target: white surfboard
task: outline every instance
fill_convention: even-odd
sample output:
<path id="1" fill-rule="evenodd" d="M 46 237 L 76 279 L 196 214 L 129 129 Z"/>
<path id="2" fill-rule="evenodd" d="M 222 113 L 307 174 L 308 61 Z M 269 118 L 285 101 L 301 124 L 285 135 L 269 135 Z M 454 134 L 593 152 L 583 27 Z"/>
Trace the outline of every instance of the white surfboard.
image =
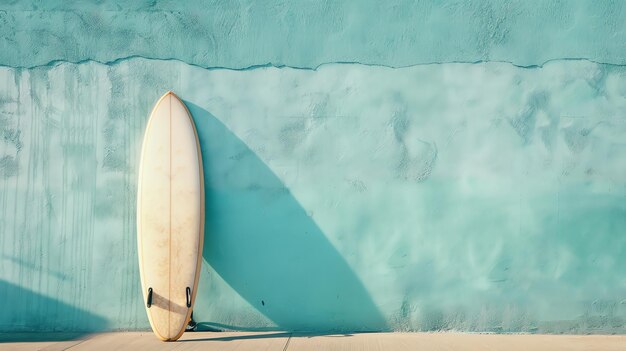
<path id="1" fill-rule="evenodd" d="M 202 254 L 204 231 L 204 192 L 202 159 L 196 130 L 191 115 L 182 101 L 173 92 L 168 92 L 158 100 L 152 111 L 145 132 L 140 162 L 137 201 L 137 230 L 139 265 L 144 299 L 150 324 L 158 338 L 168 341 L 177 340 L 183 333 L 189 321 L 196 293 Z"/>

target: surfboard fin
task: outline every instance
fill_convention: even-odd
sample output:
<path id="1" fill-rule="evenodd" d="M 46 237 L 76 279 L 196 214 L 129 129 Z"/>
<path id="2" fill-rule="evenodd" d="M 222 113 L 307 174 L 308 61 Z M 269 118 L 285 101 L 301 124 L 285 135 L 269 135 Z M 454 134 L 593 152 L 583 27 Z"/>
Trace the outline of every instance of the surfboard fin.
<path id="1" fill-rule="evenodd" d="M 192 288 L 188 287 L 186 289 L 186 304 L 189 309 L 191 306 L 191 289 Z"/>
<path id="2" fill-rule="evenodd" d="M 153 289 L 150 287 L 148 290 L 148 294 L 146 306 L 148 307 L 146 308 L 150 308 L 152 304 Z"/>

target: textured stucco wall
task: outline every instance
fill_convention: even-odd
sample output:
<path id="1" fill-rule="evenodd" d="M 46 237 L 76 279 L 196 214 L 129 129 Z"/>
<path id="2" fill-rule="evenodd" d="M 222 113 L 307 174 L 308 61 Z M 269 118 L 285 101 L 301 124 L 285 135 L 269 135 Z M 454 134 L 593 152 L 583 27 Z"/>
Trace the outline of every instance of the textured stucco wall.
<path id="1" fill-rule="evenodd" d="M 0 212 L 0 301 L 7 301 L 0 316 L 0 330 L 72 330 L 139 329 L 148 327 L 141 299 L 135 244 L 135 198 L 138 156 L 149 109 L 163 92 L 172 89 L 185 100 L 196 121 L 204 157 L 207 195 L 206 245 L 195 316 L 204 328 L 330 330 L 447 330 L 511 332 L 626 332 L 626 235 L 626 115 L 625 8 L 622 2 L 472 2 L 377 5 L 373 2 L 272 2 L 268 4 L 164 3 L 133 5 L 106 3 L 96 6 L 18 2 L 0 7 Z"/>
<path id="2" fill-rule="evenodd" d="M 328 62 L 352 62 L 399 67 L 425 63 L 450 62 L 504 61 L 523 66 L 541 65 L 549 60 L 583 58 L 603 63 L 626 64 L 626 4 L 622 1 L 598 1 L 492 0 L 474 1 L 462 0 L 444 1 L 308 0 L 234 1 L 212 0 L 176 1 L 102 1 L 97 6 L 83 1 L 46 0 L 2 5 L 0 12 L 0 63 L 22 67 L 44 65 L 57 60 L 76 62 L 87 60 L 107 62 L 122 58 L 138 56 L 157 59 L 175 59 L 204 67 L 224 67 L 238 69 L 266 65 L 314 68 Z"/>

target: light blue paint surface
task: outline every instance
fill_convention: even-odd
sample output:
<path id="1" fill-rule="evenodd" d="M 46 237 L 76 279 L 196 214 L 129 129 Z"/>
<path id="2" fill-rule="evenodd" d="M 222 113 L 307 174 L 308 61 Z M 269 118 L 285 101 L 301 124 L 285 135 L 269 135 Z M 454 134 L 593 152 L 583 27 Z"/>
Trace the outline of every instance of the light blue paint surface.
<path id="1" fill-rule="evenodd" d="M 345 2 L 320 5 L 308 1 L 301 6 L 280 3 L 263 10 L 253 6 L 174 9 L 172 2 L 146 7 L 103 3 L 104 12 L 80 12 L 56 5 L 15 3 L 1 10 L 0 101 L 0 301 L 8 301 L 0 315 L 1 331 L 139 329 L 148 327 L 141 297 L 136 255 L 135 202 L 138 159 L 147 115 L 160 94 L 171 89 L 184 99 L 196 121 L 203 153 L 207 201 L 206 242 L 195 317 L 206 328 L 313 330 L 447 330 L 513 332 L 625 332 L 626 198 L 626 69 L 621 66 L 624 29 L 614 24 L 624 19 L 622 3 L 565 3 L 559 12 L 551 4 L 515 3 L 391 6 L 375 13 L 370 2 L 361 6 Z M 268 67 L 240 70 L 214 68 L 264 65 L 268 63 L 318 68 L 314 70 Z M 240 15 L 228 35 L 218 33 L 232 13 Z M 272 40 L 292 23 L 300 25 L 281 41 Z M 530 26 L 525 16 L 535 11 L 546 15 Z M 451 61 L 502 60 L 515 63 L 451 63 Z M 93 62 L 46 64 L 51 61 L 110 61 L 130 56 L 108 64 Z M 156 35 L 165 33 L 178 46 L 168 47 Z M 383 66 L 332 63 L 339 61 L 361 62 Z M 464 19 L 456 26 L 441 26 L 457 18 Z M 535 65 L 552 60 L 541 67 L 522 68 L 515 65 Z"/>
<path id="2" fill-rule="evenodd" d="M 438 1 L 315 0 L 225 1 L 221 0 L 163 1 L 101 1 L 94 5 L 84 1 L 18 1 L 0 7 L 0 64 L 27 67 L 47 64 L 54 60 L 110 62 L 121 58 L 137 56 L 156 59 L 174 59 L 204 67 L 244 68 L 265 65 L 313 68 L 328 62 L 352 62 L 397 67 L 426 63 L 493 61 L 505 61 L 524 66 L 541 65 L 547 61 L 568 58 L 584 58 L 603 63 L 626 64 L 626 4 L 621 0 L 607 1 L 580 0 L 566 1 L 526 0 Z"/>

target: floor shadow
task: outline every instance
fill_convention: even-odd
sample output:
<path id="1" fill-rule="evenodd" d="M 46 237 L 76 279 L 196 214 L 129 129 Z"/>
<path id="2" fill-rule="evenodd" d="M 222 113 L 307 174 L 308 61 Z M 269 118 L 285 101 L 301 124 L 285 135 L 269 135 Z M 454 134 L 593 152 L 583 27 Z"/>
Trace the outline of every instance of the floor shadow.
<path id="1" fill-rule="evenodd" d="M 225 336 L 227 337 L 219 336 L 211 337 L 195 339 L 187 339 L 179 340 L 179 342 L 186 342 L 209 341 L 223 341 L 246 340 L 266 339 L 275 338 L 287 338 L 293 335 L 292 333 L 286 332 L 279 332 L 277 333 L 259 334 L 245 335 Z"/>
<path id="2" fill-rule="evenodd" d="M 218 336 L 205 338 L 192 339 L 188 339 L 178 340 L 181 342 L 213 341 L 224 341 L 247 340 L 267 339 L 274 338 L 308 338 L 321 336 L 330 337 L 350 337 L 354 334 L 340 334 L 318 333 L 303 333 L 281 332 L 276 333 L 259 334 L 245 335 L 239 335 L 222 337 Z"/>
<path id="3" fill-rule="evenodd" d="M 94 331 L 107 329 L 107 322 L 104 318 L 57 300 L 29 290 L 0 279 L 0 301 L 5 301 L 0 314 L 0 328 L 3 332 L 0 336 L 0 343 L 9 342 L 32 341 L 61 341 L 74 340 Z"/>
<path id="4" fill-rule="evenodd" d="M 206 332 L 212 332 L 235 331 L 244 330 L 250 332 L 262 332 L 277 331 L 277 328 L 273 327 L 267 327 L 259 326 L 255 327 L 247 326 L 246 327 L 214 322 L 206 322 L 197 322 L 195 331 Z"/>
<path id="5" fill-rule="evenodd" d="M 246 300 L 279 327 L 275 330 L 326 331 L 378 331 L 387 329 L 384 319 L 359 279 L 313 220 L 276 175 L 250 148 L 209 112 L 196 104 L 185 101 L 195 121 L 201 145 L 205 173 L 206 215 L 204 258 L 219 275 Z M 199 293 L 198 299 L 212 299 Z"/>

